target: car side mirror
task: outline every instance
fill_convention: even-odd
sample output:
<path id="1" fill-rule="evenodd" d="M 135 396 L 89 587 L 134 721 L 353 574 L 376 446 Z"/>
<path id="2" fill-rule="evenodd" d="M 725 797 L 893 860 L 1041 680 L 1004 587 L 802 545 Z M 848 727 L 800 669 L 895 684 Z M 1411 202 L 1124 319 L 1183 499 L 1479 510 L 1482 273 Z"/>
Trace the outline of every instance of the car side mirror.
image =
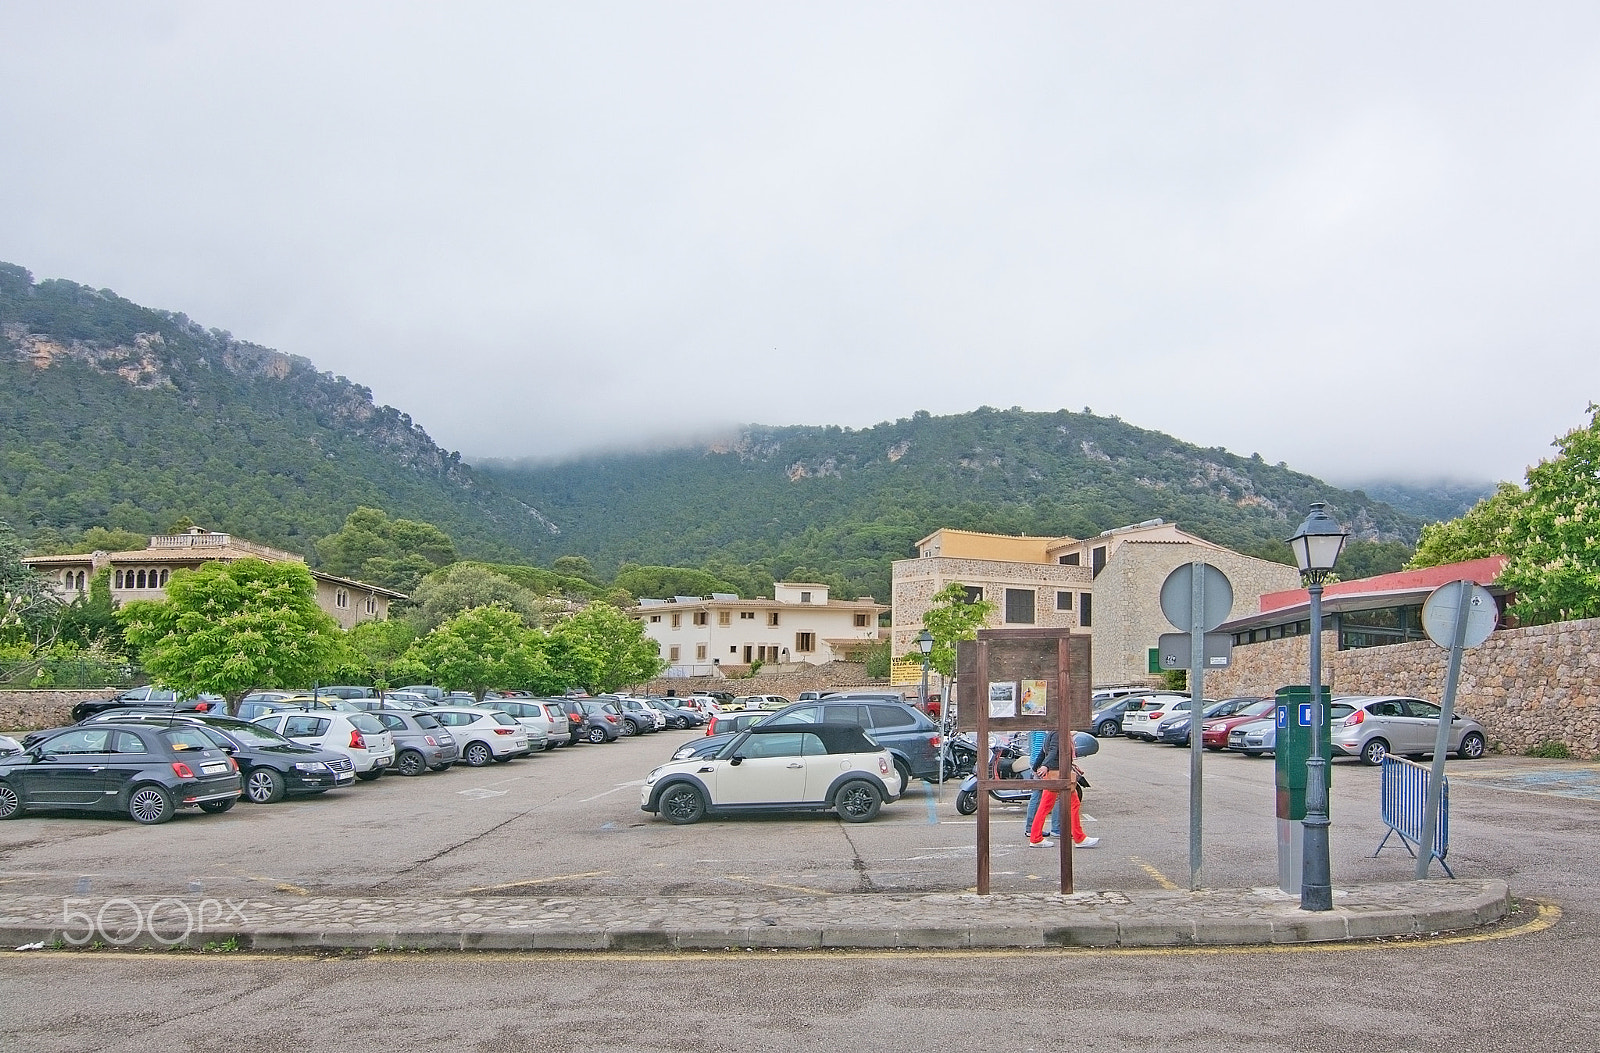
<path id="1" fill-rule="evenodd" d="M 742 754 L 732 757 L 730 763 L 735 766 L 740 765 L 745 758 Z"/>

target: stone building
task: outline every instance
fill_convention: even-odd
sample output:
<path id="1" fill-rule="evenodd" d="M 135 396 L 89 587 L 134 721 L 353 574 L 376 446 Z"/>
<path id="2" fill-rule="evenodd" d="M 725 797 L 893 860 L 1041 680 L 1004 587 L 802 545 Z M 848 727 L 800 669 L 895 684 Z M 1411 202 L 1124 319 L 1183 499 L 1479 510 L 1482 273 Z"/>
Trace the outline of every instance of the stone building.
<path id="1" fill-rule="evenodd" d="M 893 563 L 893 652 L 897 657 L 911 652 L 932 596 L 952 582 L 964 584 L 974 598 L 990 599 L 997 607 L 990 626 L 1066 627 L 1090 632 L 1093 642 L 1093 676 L 1095 685 L 1147 682 L 1153 676 L 1150 657 L 1161 633 L 1173 631 L 1160 610 L 1159 590 L 1167 575 L 1179 565 L 1202 559 L 1223 571 L 1233 585 L 1235 612 L 1256 610 L 1259 595 L 1292 587 L 1299 580 L 1295 568 L 1244 555 L 1181 531 L 1177 526 L 1158 519 L 1106 531 L 1087 539 L 984 534 L 943 528 L 918 542 L 918 557 Z"/>
<path id="2" fill-rule="evenodd" d="M 86 593 L 90 579 L 102 568 L 111 568 L 110 588 L 112 600 L 120 604 L 131 600 L 162 600 L 171 574 L 176 570 L 194 568 L 208 562 L 253 558 L 271 562 L 305 562 L 301 556 L 196 527 L 179 534 L 151 536 L 149 545 L 143 550 L 29 557 L 23 561 L 44 576 L 65 600 Z M 404 599 L 406 594 L 358 581 L 311 571 L 315 583 L 317 605 L 346 630 L 361 622 L 387 619 L 391 602 Z"/>

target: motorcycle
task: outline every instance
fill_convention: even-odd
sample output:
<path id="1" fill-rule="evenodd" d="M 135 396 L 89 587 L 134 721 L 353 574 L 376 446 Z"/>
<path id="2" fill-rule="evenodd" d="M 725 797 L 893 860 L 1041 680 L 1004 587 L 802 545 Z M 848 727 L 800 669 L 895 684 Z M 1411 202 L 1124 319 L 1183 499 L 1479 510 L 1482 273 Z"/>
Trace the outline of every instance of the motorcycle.
<path id="1" fill-rule="evenodd" d="M 988 767 L 988 778 L 1017 780 L 1031 765 L 1030 737 L 1020 734 L 1008 741 L 996 742 L 991 746 Z M 975 814 L 978 807 L 977 790 L 978 778 L 975 772 L 966 777 L 961 784 L 955 802 L 958 813 L 965 815 Z M 1003 787 L 990 789 L 989 794 L 994 800 L 1008 804 L 1026 804 L 1035 790 L 1024 782 L 1016 782 Z M 1099 751 L 1098 740 L 1088 733 L 1077 731 L 1074 735 L 1075 758 L 1083 758 Z"/>
<path id="2" fill-rule="evenodd" d="M 946 780 L 961 779 L 973 773 L 976 767 L 978 752 L 974 737 L 970 733 L 952 734 L 952 729 L 945 728 L 942 737 L 944 756 L 944 776 Z"/>

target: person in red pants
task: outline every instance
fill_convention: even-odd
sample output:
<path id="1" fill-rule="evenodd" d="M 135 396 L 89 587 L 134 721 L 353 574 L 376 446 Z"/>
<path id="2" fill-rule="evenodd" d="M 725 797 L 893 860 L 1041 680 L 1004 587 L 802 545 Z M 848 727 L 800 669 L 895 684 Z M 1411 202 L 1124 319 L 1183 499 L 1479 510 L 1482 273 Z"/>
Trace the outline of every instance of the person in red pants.
<path id="1" fill-rule="evenodd" d="M 1029 833 L 1029 843 L 1031 847 L 1050 847 L 1055 843 L 1043 837 L 1044 824 L 1054 809 L 1058 796 L 1058 791 L 1045 789 Z M 1034 773 L 1041 779 L 1054 779 L 1059 777 L 1060 755 L 1058 736 L 1056 732 L 1050 732 Z M 1070 831 L 1076 848 L 1094 848 L 1100 839 L 1086 837 L 1082 827 L 1080 813 L 1080 801 L 1077 785 L 1070 789 L 1069 807 L 1070 817 Z M 1074 778 L 1079 774 L 1075 764 L 1072 769 Z"/>

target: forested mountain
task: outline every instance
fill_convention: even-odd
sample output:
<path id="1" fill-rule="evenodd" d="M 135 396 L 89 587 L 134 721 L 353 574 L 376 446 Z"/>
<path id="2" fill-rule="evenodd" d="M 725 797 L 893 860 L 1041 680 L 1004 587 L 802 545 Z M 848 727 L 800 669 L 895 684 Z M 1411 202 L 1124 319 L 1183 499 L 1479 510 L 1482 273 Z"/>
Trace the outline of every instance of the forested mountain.
<path id="1" fill-rule="evenodd" d="M 941 526 L 1006 533 L 1084 536 L 1157 516 L 1242 551 L 1286 560 L 1285 538 L 1318 499 L 1370 545 L 1349 559 L 1351 571 L 1403 561 L 1421 521 L 1356 492 L 1342 491 L 1280 465 L 1194 445 L 1088 412 L 1033 413 L 989 408 L 938 419 L 926 413 L 865 429 L 753 426 L 715 445 L 580 459 L 557 465 L 500 462 L 470 466 L 438 447 L 406 413 L 373 403 L 369 389 L 290 356 L 69 281 L 34 281 L 21 267 L 0 264 L 0 518 L 26 537 L 76 537 L 93 526 L 151 534 L 181 519 L 320 558 L 313 542 L 336 531 L 360 505 L 438 526 L 467 558 L 550 565 L 561 556 L 585 557 L 598 582 L 689 581 L 650 568 L 697 567 L 701 579 L 755 594 L 777 579 L 821 580 L 844 594 L 889 598 L 890 561 L 910 556 L 914 541 Z"/>
<path id="2" fill-rule="evenodd" d="M 626 561 L 697 566 L 760 564 L 778 578 L 819 578 L 887 598 L 890 561 L 911 555 L 913 542 L 941 526 L 1004 533 L 1084 536 L 1157 516 L 1177 523 L 1185 530 L 1240 550 L 1287 560 L 1284 542 L 1314 500 L 1325 500 L 1358 539 L 1413 544 L 1420 521 L 1357 493 L 1340 490 L 1278 464 L 1193 445 L 1088 412 L 1040 413 L 982 408 L 969 414 L 935 418 L 926 413 L 859 431 L 834 427 L 750 427 L 725 443 L 700 448 L 589 458 L 556 465 L 481 463 L 477 468 L 500 488 L 539 510 L 559 532 L 535 537 L 532 552 L 541 562 L 564 553 L 582 553 L 604 571 Z"/>
<path id="3" fill-rule="evenodd" d="M 369 389 L 317 370 L 310 362 L 203 328 L 180 314 L 143 308 L 109 292 L 54 279 L 35 284 L 23 268 L 0 263 L 0 518 L 26 537 L 48 528 L 70 538 L 92 525 L 152 534 L 181 518 L 316 557 L 311 542 L 338 529 L 348 514 L 362 504 L 438 525 L 456 539 L 466 555 L 514 558 L 545 525 L 515 502 L 490 493 L 456 454 L 443 451 L 403 411 L 373 404 Z"/>
<path id="4" fill-rule="evenodd" d="M 1460 517 L 1475 505 L 1495 492 L 1497 485 L 1491 482 L 1465 483 L 1442 481 L 1431 483 L 1415 483 L 1388 481 L 1362 483 L 1358 489 L 1374 500 L 1384 502 L 1401 511 L 1428 521 L 1445 521 Z"/>

